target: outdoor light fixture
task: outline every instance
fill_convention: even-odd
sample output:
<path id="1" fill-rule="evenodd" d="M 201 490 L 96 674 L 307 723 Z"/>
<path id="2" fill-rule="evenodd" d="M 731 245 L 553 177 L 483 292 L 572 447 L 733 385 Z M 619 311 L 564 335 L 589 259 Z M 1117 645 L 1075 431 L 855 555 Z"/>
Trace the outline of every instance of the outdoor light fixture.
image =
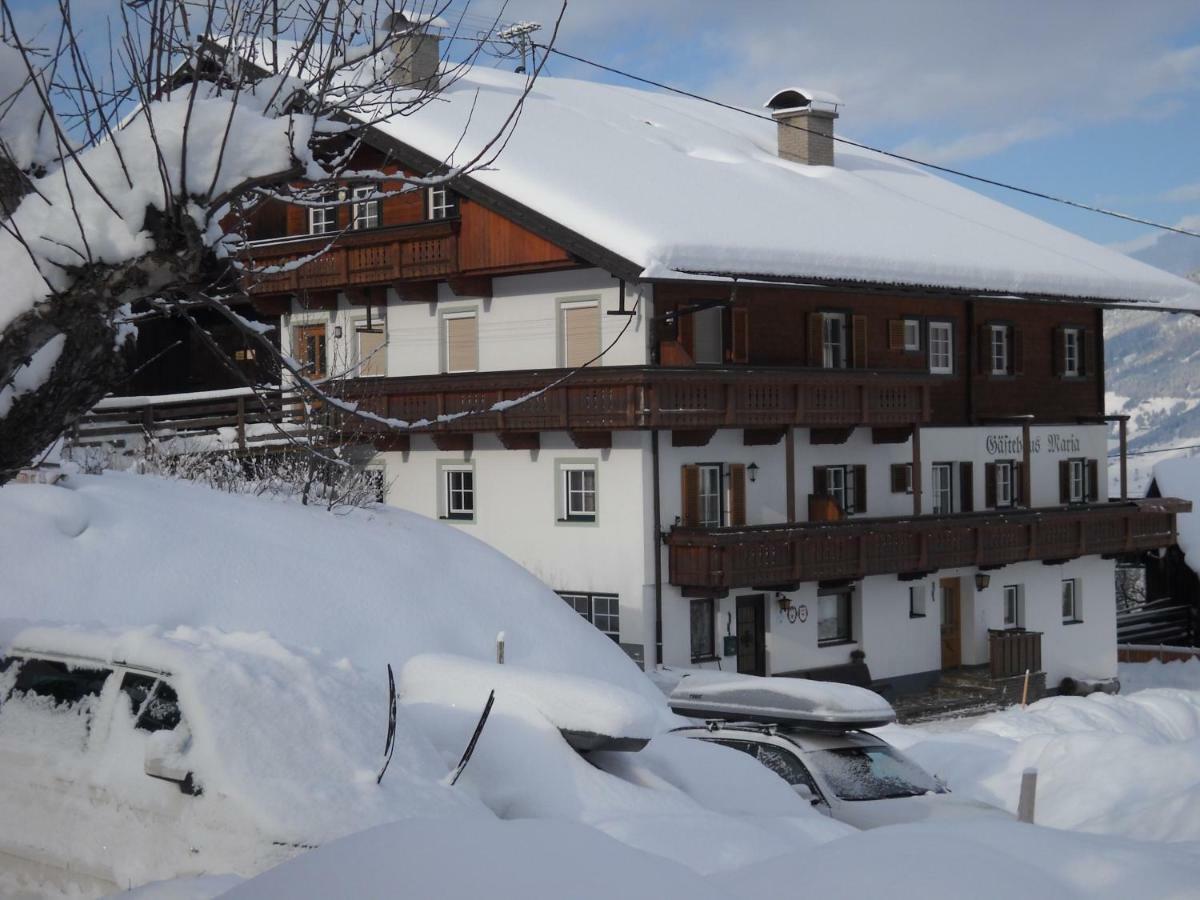
<path id="1" fill-rule="evenodd" d="M 990 583 L 990 575 L 984 572 L 977 572 L 974 579 L 977 590 L 982 591 L 987 589 Z"/>
<path id="2" fill-rule="evenodd" d="M 752 462 L 747 466 L 747 471 L 749 479 L 752 483 L 756 481 L 757 473 L 759 468 L 756 463 Z"/>
<path id="3" fill-rule="evenodd" d="M 780 610 L 782 611 L 786 611 L 790 609 L 792 605 L 792 601 L 790 597 L 780 592 L 776 592 L 776 600 Z"/>
<path id="4" fill-rule="evenodd" d="M 343 334 L 343 330 L 341 325 L 336 325 L 333 330 L 335 339 L 341 339 Z"/>

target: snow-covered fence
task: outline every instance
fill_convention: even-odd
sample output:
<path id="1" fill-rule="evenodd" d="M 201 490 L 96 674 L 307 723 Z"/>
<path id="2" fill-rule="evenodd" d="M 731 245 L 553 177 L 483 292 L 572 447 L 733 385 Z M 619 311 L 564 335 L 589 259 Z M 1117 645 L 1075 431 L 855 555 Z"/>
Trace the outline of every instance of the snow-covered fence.
<path id="1" fill-rule="evenodd" d="M 1150 645 L 1193 646 L 1196 636 L 1196 611 L 1191 605 L 1169 598 L 1161 598 L 1118 611 L 1117 618 L 1118 643 L 1122 645 Z"/>

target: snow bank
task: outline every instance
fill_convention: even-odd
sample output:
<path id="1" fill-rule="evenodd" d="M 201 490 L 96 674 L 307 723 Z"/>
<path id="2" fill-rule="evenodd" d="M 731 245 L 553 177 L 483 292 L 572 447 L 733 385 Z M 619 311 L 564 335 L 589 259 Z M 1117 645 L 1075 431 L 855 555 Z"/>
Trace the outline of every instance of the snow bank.
<path id="1" fill-rule="evenodd" d="M 1153 478 L 1157 485 L 1160 495 L 1164 497 L 1174 497 L 1192 501 L 1194 509 L 1192 513 L 1184 513 L 1177 516 L 1178 545 L 1183 552 L 1189 566 L 1195 570 L 1200 568 L 1200 459 L 1192 457 L 1183 457 L 1159 461 L 1153 468 Z"/>
<path id="2" fill-rule="evenodd" d="M 877 733 L 906 752 L 927 769 L 946 778 L 953 790 L 1015 812 L 1022 770 L 1031 767 L 1039 770 L 1036 820 L 1039 824 L 1146 840 L 1200 841 L 1200 692 L 1161 688 L 1120 696 L 1057 697 L 1041 701 L 1022 711 L 1018 707 L 978 719 L 963 729 L 888 726 Z"/>

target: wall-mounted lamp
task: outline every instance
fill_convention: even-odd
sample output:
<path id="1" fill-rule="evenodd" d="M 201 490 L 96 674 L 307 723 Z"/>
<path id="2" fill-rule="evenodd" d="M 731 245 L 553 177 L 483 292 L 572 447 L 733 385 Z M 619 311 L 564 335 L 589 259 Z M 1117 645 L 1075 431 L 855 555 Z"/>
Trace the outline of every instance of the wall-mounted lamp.
<path id="1" fill-rule="evenodd" d="M 750 482 L 755 482 L 757 474 L 759 468 L 756 463 L 752 462 L 747 467 L 747 472 Z"/>
<path id="2" fill-rule="evenodd" d="M 335 339 L 341 339 L 343 334 L 343 330 L 341 325 L 336 325 L 333 330 L 333 335 Z"/>
<path id="3" fill-rule="evenodd" d="M 990 583 L 990 575 L 984 572 L 977 572 L 974 578 L 976 589 L 980 591 L 983 591 L 987 589 Z"/>
<path id="4" fill-rule="evenodd" d="M 789 610 L 792 606 L 792 599 L 788 596 L 778 591 L 775 596 L 776 601 L 780 610 L 785 611 Z"/>

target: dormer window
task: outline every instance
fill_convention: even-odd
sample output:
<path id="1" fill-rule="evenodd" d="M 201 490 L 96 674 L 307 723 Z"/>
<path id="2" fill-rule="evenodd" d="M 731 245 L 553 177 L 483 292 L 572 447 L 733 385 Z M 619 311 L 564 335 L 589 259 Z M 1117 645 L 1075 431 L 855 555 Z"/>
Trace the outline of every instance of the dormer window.
<path id="1" fill-rule="evenodd" d="M 437 220 L 457 217 L 459 211 L 457 195 L 450 189 L 444 185 L 440 185 L 429 188 L 428 195 L 428 217 L 432 220 Z"/>
<path id="2" fill-rule="evenodd" d="M 333 233 L 338 230 L 337 219 L 337 205 L 329 206 L 314 206 L 309 208 L 309 233 L 316 235 Z M 325 202 L 335 202 L 338 197 L 334 194 L 328 194 L 321 199 Z"/>
<path id="3" fill-rule="evenodd" d="M 376 199 L 371 199 L 377 192 L 375 185 L 370 184 L 354 187 L 351 198 L 355 201 L 352 206 L 352 229 L 359 230 L 378 227 L 380 223 L 380 201 Z"/>

